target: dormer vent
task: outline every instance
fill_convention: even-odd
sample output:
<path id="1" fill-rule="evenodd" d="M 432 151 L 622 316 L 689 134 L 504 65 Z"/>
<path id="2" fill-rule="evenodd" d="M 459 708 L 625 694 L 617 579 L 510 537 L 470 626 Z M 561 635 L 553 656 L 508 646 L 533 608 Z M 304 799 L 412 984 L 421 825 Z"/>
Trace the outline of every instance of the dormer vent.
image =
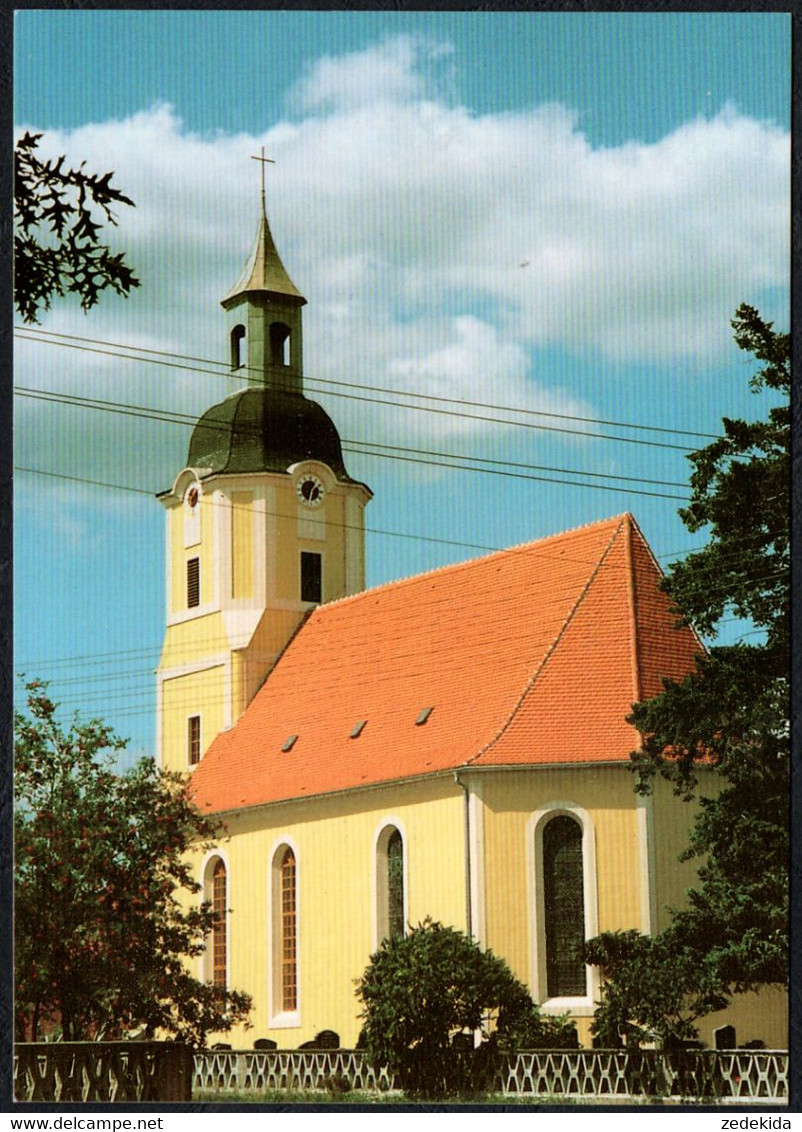
<path id="1" fill-rule="evenodd" d="M 358 738 L 361 734 L 366 725 L 367 720 L 359 720 L 354 726 L 350 734 L 350 738 L 354 739 Z"/>
<path id="2" fill-rule="evenodd" d="M 282 752 L 286 752 L 290 751 L 293 747 L 298 738 L 298 735 L 290 735 L 285 741 L 281 748 Z"/>
<path id="3" fill-rule="evenodd" d="M 426 723 L 433 710 L 432 705 L 423 709 L 420 713 L 415 722 L 418 727 Z"/>

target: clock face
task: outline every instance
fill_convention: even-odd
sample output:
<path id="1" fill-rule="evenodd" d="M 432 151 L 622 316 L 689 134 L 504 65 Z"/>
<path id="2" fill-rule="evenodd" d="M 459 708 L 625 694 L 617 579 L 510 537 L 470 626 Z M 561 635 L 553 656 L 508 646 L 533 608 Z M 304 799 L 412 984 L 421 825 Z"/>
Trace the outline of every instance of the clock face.
<path id="1" fill-rule="evenodd" d="M 315 476 L 311 474 L 307 474 L 300 477 L 296 484 L 296 491 L 300 500 L 307 505 L 314 507 L 318 506 L 323 502 L 325 490 L 321 481 Z"/>
<path id="2" fill-rule="evenodd" d="M 197 505 L 199 500 L 199 490 L 197 485 L 191 485 L 187 491 L 185 496 L 185 500 L 190 509 L 194 509 Z"/>

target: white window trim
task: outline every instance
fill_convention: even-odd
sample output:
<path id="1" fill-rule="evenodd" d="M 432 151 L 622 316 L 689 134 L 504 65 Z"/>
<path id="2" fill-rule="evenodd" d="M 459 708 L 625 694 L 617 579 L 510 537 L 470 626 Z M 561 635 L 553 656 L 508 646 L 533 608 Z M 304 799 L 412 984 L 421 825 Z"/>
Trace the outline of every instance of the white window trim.
<path id="1" fill-rule="evenodd" d="M 566 815 L 578 821 L 582 830 L 582 842 L 585 940 L 591 939 L 598 934 L 598 889 L 595 827 L 588 811 L 570 801 L 556 800 L 538 809 L 530 818 L 526 826 L 527 901 L 530 930 L 530 986 L 533 997 L 544 1014 L 559 1014 L 568 1012 L 576 1016 L 589 1016 L 594 1013 L 599 994 L 599 973 L 597 967 L 587 966 L 587 993 L 583 996 L 547 998 L 545 913 L 543 867 L 543 830 L 548 820 L 559 815 Z"/>
<path id="2" fill-rule="evenodd" d="M 372 932 L 375 951 L 380 946 L 384 938 L 380 931 L 379 914 L 379 896 L 381 885 L 380 868 L 386 865 L 386 849 L 380 850 L 380 842 L 387 829 L 396 829 L 401 836 L 403 852 L 403 915 L 405 936 L 409 922 L 408 899 L 409 890 L 408 877 L 408 838 L 405 826 L 401 819 L 395 815 L 388 815 L 382 819 L 375 829 L 372 845 Z"/>
<path id="3" fill-rule="evenodd" d="M 296 841 L 291 836 L 282 835 L 274 841 L 269 854 L 267 883 L 268 893 L 267 946 L 267 981 L 269 1029 L 298 1028 L 301 1023 L 301 964 L 300 931 L 301 914 L 300 899 L 300 855 Z M 295 859 L 296 960 L 296 1008 L 293 1012 L 277 1008 L 280 989 L 275 966 L 279 959 L 276 947 L 280 934 L 279 919 L 281 912 L 280 878 L 278 854 L 287 848 L 292 849 Z"/>

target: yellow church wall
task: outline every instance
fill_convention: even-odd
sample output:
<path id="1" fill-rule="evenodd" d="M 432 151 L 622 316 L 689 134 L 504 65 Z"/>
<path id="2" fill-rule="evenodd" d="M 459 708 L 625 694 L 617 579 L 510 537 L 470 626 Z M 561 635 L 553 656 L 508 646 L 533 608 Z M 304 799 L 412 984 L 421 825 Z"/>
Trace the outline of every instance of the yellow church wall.
<path id="1" fill-rule="evenodd" d="M 253 491 L 234 491 L 231 495 L 232 515 L 231 526 L 232 592 L 231 596 L 235 599 L 248 598 L 253 595 L 254 571 L 253 497 Z"/>
<path id="2" fill-rule="evenodd" d="M 406 920 L 414 926 L 427 917 L 466 930 L 464 796 L 451 777 L 249 809 L 229 816 L 218 846 L 229 873 L 229 985 L 253 996 L 252 1027 L 209 1037 L 246 1049 L 259 1037 L 273 1038 L 280 1048 L 296 1048 L 325 1028 L 337 1031 L 344 1046 L 353 1046 L 358 1036 L 360 1006 L 353 989 L 377 945 L 376 892 L 377 836 L 386 825 L 396 825 L 404 839 Z M 650 907 L 641 872 L 648 857 L 640 844 L 647 823 L 629 771 L 623 767 L 583 768 L 463 773 L 476 799 L 472 807 L 474 884 L 473 926 L 480 943 L 504 958 L 517 976 L 534 990 L 531 855 L 527 861 L 526 841 L 532 837 L 534 814 L 553 803 L 573 805 L 584 811 L 594 827 L 599 931 L 641 928 Z M 294 848 L 297 875 L 299 1009 L 296 1016 L 276 1020 L 272 999 L 270 947 L 271 867 L 280 845 Z M 728 1010 L 700 1021 L 700 1038 L 707 1046 L 715 1045 L 714 1028 L 734 1024 L 740 1041 L 760 1038 L 768 1048 L 787 1048 L 787 1006 L 782 993 L 737 996 Z M 688 807 L 658 787 L 649 824 L 666 833 L 673 816 L 679 824 L 672 837 L 680 850 Z M 571 1009 L 582 1046 L 591 1044 L 592 1004 Z M 661 897 L 675 905 L 685 883 L 672 886 L 665 876 Z M 200 877 L 203 859 L 196 857 L 196 873 Z"/>
<path id="3" fill-rule="evenodd" d="M 376 838 L 385 824 L 397 825 L 405 841 L 407 920 L 415 925 L 429 915 L 447 924 L 465 929 L 463 802 L 453 783 L 430 781 L 397 788 L 263 808 L 230 816 L 220 847 L 229 871 L 229 939 L 230 985 L 253 995 L 252 1029 L 217 1036 L 237 1046 L 249 1046 L 257 1037 L 271 1037 L 281 1046 L 293 1049 L 323 1029 L 335 1029 L 344 1045 L 354 1045 L 360 1028 L 354 982 L 363 972 L 377 944 L 375 896 Z M 277 847 L 285 841 L 293 847 L 297 860 L 299 1015 L 296 1025 L 272 1025 L 269 985 L 268 944 L 270 864 Z"/>
<path id="4" fill-rule="evenodd" d="M 187 719 L 196 714 L 201 717 L 201 754 L 203 754 L 223 726 L 226 697 L 226 673 L 223 664 L 165 680 L 162 687 L 162 751 L 163 765 L 170 770 L 187 770 L 188 762 Z"/>
<path id="5" fill-rule="evenodd" d="M 303 550 L 322 554 L 323 602 L 344 596 L 346 590 L 345 565 L 346 553 L 345 495 L 335 491 L 328 492 L 323 506 L 314 512 L 300 511 L 292 479 L 276 489 L 276 503 L 274 547 L 275 559 L 276 597 L 284 601 L 298 601 L 300 593 L 300 555 Z M 316 532 L 317 524 L 325 538 L 307 537 L 304 529 Z"/>
<path id="6" fill-rule="evenodd" d="M 200 601 L 202 606 L 211 604 L 214 599 L 214 533 L 213 509 L 216 501 L 203 495 L 200 505 L 200 541 L 190 546 L 185 546 L 185 508 L 181 506 L 173 507 L 169 513 L 170 584 L 170 610 L 174 614 L 186 609 L 186 563 L 188 559 L 196 557 L 200 559 Z"/>
<path id="7" fill-rule="evenodd" d="M 533 988 L 536 981 L 532 966 L 530 890 L 533 881 L 527 859 L 532 860 L 533 848 L 526 843 L 535 837 L 531 821 L 535 812 L 558 803 L 570 803 L 588 812 L 595 832 L 598 915 L 598 931 L 641 927 L 640 877 L 636 807 L 632 776 L 622 767 L 592 768 L 555 768 L 492 773 L 481 778 L 484 829 L 485 917 L 487 945 L 504 956 L 517 976 Z"/>
<path id="8" fill-rule="evenodd" d="M 222 617 L 219 613 L 212 613 L 207 615 L 194 618 L 169 626 L 165 634 L 159 668 L 163 671 L 195 663 L 225 652 L 228 646 L 228 641 Z"/>

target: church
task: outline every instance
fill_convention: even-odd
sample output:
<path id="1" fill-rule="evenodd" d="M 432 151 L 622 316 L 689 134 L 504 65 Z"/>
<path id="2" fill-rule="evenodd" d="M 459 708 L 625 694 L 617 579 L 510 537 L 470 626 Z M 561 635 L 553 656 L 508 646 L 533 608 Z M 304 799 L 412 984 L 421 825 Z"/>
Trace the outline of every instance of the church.
<path id="1" fill-rule="evenodd" d="M 680 627 L 660 586 L 661 572 L 633 516 L 626 514 L 366 591 L 364 513 L 373 493 L 347 473 L 336 425 L 303 389 L 302 296 L 283 267 L 268 224 L 263 193 L 256 243 L 240 279 L 222 301 L 231 371 L 248 383 L 202 415 L 192 431 L 186 465 L 160 498 L 166 518 L 166 633 L 157 675 L 157 741 L 160 766 L 187 774 L 195 805 L 221 822 L 220 840 L 194 862 L 202 890 L 220 915 L 196 974 L 213 985 L 246 991 L 253 997 L 252 1028 L 224 1036 L 237 1049 L 261 1040 L 294 1049 L 332 1031 L 344 1048 L 356 1045 L 361 1023 L 354 986 L 380 942 L 430 917 L 465 932 L 506 960 L 544 1012 L 570 1015 L 585 1046 L 599 988 L 597 970 L 582 963 L 582 942 L 604 930 L 660 931 L 696 876 L 694 864 L 678 862 L 694 813 L 660 780 L 649 798 L 635 795 L 629 757 L 639 737 L 625 719 L 633 704 L 687 673 L 703 646 L 691 628 Z M 769 993 L 736 998 L 727 1011 L 702 1021 L 700 1038 L 713 1046 L 717 1027 L 735 1025 L 738 1041 L 762 1040 L 769 1049 L 788 1046 L 783 997 Z"/>

